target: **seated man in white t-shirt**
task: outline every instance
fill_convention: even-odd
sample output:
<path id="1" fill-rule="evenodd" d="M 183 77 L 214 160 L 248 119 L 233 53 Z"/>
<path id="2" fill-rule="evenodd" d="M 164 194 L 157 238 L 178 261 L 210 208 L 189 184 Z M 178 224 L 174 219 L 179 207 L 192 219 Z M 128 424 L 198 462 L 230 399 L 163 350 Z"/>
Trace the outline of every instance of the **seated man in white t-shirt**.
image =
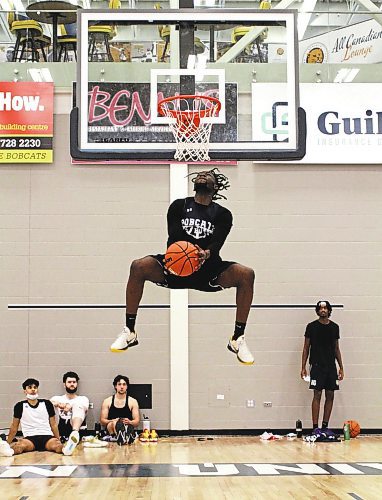
<path id="1" fill-rule="evenodd" d="M 66 393 L 61 396 L 55 396 L 50 399 L 56 411 L 58 418 L 58 427 L 61 437 L 68 439 L 63 449 L 64 454 L 71 454 L 78 443 L 80 438 L 79 433 L 80 429 L 86 429 L 86 416 L 89 406 L 89 398 L 77 395 L 79 377 L 77 373 L 70 371 L 63 375 L 63 381 Z"/>
<path id="2" fill-rule="evenodd" d="M 12 456 L 26 452 L 39 451 L 51 451 L 57 453 L 63 453 L 63 446 L 61 442 L 57 425 L 55 418 L 55 411 L 53 405 L 49 400 L 41 399 L 38 396 L 39 381 L 30 377 L 21 384 L 26 396 L 26 400 L 20 401 L 14 406 L 13 418 L 6 442 L 0 439 L 0 456 Z M 23 436 L 23 438 L 13 442 L 18 430 L 20 423 Z"/>

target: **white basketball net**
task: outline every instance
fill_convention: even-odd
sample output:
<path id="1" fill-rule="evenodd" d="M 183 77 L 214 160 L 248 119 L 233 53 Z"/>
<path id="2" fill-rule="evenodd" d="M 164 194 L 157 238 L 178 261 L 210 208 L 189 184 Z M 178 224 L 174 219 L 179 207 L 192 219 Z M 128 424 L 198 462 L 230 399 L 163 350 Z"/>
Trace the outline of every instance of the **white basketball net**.
<path id="1" fill-rule="evenodd" d="M 209 142 L 212 125 L 210 121 L 207 122 L 203 119 L 218 116 L 221 105 L 217 99 L 204 96 L 176 96 L 176 97 L 165 99 L 158 103 L 158 109 L 159 113 L 171 119 L 169 125 L 177 144 L 174 159 L 183 162 L 210 161 L 209 152 L 210 141 Z"/>

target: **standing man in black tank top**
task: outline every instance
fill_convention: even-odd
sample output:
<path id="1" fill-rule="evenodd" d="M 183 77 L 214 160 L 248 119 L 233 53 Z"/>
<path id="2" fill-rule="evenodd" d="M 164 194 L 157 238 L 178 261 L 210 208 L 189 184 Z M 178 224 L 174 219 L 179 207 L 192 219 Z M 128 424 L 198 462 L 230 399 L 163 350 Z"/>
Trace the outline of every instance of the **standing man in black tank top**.
<path id="1" fill-rule="evenodd" d="M 113 381 L 113 385 L 115 389 L 115 394 L 105 399 L 102 403 L 100 421 L 102 425 L 104 425 L 108 433 L 117 437 L 117 441 L 119 445 L 125 444 L 129 441 L 129 436 L 133 434 L 135 428 L 139 425 L 140 419 L 139 407 L 137 400 L 128 395 L 129 379 L 127 376 L 117 375 Z"/>

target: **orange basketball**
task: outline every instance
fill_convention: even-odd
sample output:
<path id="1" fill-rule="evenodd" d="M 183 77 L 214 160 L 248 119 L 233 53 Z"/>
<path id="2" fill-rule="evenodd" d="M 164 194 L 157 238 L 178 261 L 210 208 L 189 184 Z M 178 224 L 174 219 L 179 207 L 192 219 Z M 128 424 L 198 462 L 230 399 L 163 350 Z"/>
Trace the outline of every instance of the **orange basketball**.
<path id="1" fill-rule="evenodd" d="M 358 422 L 354 420 L 349 420 L 344 422 L 344 423 L 349 424 L 350 433 L 350 437 L 353 438 L 357 437 L 360 433 L 361 431 L 360 426 Z"/>
<path id="2" fill-rule="evenodd" d="M 171 273 L 177 276 L 182 277 L 190 276 L 196 269 L 199 264 L 198 250 L 192 243 L 185 241 L 179 241 L 170 245 L 167 250 L 165 256 L 165 268 Z"/>

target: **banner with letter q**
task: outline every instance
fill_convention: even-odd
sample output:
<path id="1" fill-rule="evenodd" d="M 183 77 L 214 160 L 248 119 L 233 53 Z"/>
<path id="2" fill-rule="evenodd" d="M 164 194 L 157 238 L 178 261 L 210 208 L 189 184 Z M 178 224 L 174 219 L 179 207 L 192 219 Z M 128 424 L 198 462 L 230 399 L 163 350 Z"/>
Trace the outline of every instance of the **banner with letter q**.
<path id="1" fill-rule="evenodd" d="M 0 163 L 52 163 L 53 159 L 53 106 L 54 84 L 50 82 L 0 82 Z"/>

